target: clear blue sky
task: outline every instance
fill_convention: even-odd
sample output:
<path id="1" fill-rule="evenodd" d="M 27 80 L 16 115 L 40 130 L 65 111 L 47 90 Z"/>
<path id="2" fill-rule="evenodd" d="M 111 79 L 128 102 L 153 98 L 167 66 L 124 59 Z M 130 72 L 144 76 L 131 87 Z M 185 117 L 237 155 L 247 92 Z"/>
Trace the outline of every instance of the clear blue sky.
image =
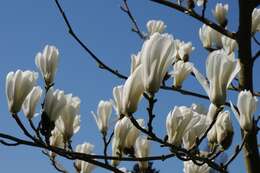
<path id="1" fill-rule="evenodd" d="M 44 45 L 49 44 L 57 46 L 60 52 L 60 61 L 55 82 L 55 88 L 63 89 L 67 93 L 72 93 L 81 98 L 81 131 L 73 137 L 73 146 L 86 141 L 95 144 L 95 153 L 102 153 L 102 141 L 90 111 L 96 109 L 99 100 L 112 98 L 112 88 L 124 82 L 109 73 L 97 68 L 95 63 L 89 56 L 69 35 L 61 17 L 52 0 L 37 1 L 33 0 L 3 0 L 0 6 L 0 49 L 1 53 L 0 74 L 0 131 L 15 135 L 22 136 L 8 112 L 5 94 L 5 77 L 8 72 L 20 69 L 37 70 L 34 61 L 36 53 L 43 50 Z M 76 32 L 85 43 L 105 62 L 125 74 L 130 72 L 130 55 L 137 52 L 141 48 L 142 42 L 136 35 L 130 31 L 131 26 L 128 18 L 119 8 L 121 0 L 113 0 L 87 1 L 81 0 L 75 1 L 63 0 L 62 4 Z M 204 66 L 207 52 L 202 48 L 198 35 L 199 28 L 202 24 L 171 9 L 166 8 L 145 0 L 130 0 L 129 4 L 132 11 L 143 31 L 146 31 L 145 24 L 150 19 L 162 19 L 167 25 L 167 32 L 172 33 L 174 37 L 186 41 L 191 41 L 196 49 L 191 56 L 191 61 L 204 72 Z M 47 159 L 40 150 L 23 146 L 11 148 L 0 145 L 0 168 L 3 172 L 52 173 L 56 172 Z M 165 119 L 169 111 L 176 105 L 189 105 L 194 102 L 208 106 L 208 101 L 181 95 L 177 92 L 161 91 L 157 95 L 158 101 L 155 107 L 155 128 L 162 137 L 165 133 Z M 174 158 L 164 162 L 156 162 L 155 167 L 162 173 L 172 172 L 181 173 L 183 168 L 182 162 Z M 237 26 L 237 5 L 235 0 L 230 0 L 229 29 L 235 31 Z M 194 78 L 190 78 L 185 82 L 184 87 L 199 92 L 204 93 L 203 89 Z M 231 166 L 231 172 L 245 172 L 241 153 L 239 157 Z M 237 121 L 233 121 L 236 132 L 233 144 L 237 144 L 240 137 Z M 138 115 L 145 118 L 145 101 L 142 101 Z M 152 155 L 168 152 L 152 145 Z M 70 173 L 74 171 L 70 162 L 64 162 Z M 211 12 L 212 6 L 207 9 L 209 18 L 212 18 Z M 259 88 L 260 84 L 257 78 L 254 86 Z M 38 82 L 42 87 L 43 81 L 40 77 Z M 230 99 L 236 100 L 232 91 Z M 97 169 L 93 172 L 106 172 L 103 170 Z M 220 1 L 212 0 L 212 4 Z M 260 73 L 257 69 L 254 73 Z"/>

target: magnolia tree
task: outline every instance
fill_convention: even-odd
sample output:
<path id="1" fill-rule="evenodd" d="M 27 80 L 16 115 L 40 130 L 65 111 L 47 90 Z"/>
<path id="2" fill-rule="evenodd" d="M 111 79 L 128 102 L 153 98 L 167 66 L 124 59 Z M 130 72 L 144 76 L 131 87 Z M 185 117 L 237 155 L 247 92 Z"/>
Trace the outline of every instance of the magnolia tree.
<path id="1" fill-rule="evenodd" d="M 254 40 L 255 44 L 260 45 L 255 36 L 260 30 L 260 9 L 256 8 L 260 4 L 258 0 L 247 1 L 243 0 L 238 0 L 239 12 L 239 24 L 236 32 L 230 32 L 227 17 L 229 4 L 216 3 L 212 13 L 206 13 L 207 4 L 211 3 L 204 0 L 182 0 L 178 1 L 158 0 L 150 0 L 156 3 L 174 9 L 203 23 L 198 33 L 203 47 L 209 52 L 206 61 L 206 76 L 190 60 L 190 55 L 194 49 L 192 43 L 183 41 L 166 32 L 166 24 L 160 20 L 148 20 L 146 32 L 141 30 L 129 8 L 127 0 L 122 1 L 121 10 L 126 13 L 133 25 L 132 31 L 136 33 L 142 39 L 143 43 L 139 52 L 131 56 L 130 74 L 126 76 L 106 64 L 93 53 L 81 40 L 74 31 L 58 0 L 53 0 L 61 15 L 70 34 L 77 42 L 98 64 L 99 68 L 103 69 L 121 79 L 123 84 L 113 87 L 113 98 L 109 100 L 101 100 L 97 105 L 97 111 L 91 112 L 101 135 L 100 136 L 103 141 L 103 154 L 93 154 L 94 143 L 85 142 L 80 144 L 73 144 L 72 136 L 80 130 L 80 98 L 55 87 L 55 76 L 59 60 L 59 50 L 54 46 L 46 45 L 42 51 L 36 54 L 35 63 L 40 73 L 32 71 L 13 70 L 6 75 L 6 94 L 9 112 L 25 136 L 16 136 L 0 133 L 1 144 L 9 146 L 25 145 L 42 149 L 44 154 L 48 157 L 56 170 L 62 172 L 68 172 L 56 158 L 62 157 L 72 160 L 77 173 L 91 173 L 97 166 L 116 173 L 131 172 L 149 173 L 158 171 L 152 167 L 152 161 L 176 158 L 183 162 L 183 173 L 190 173 L 229 172 L 229 166 L 239 153 L 243 150 L 247 173 L 257 173 L 260 169 L 260 159 L 257 140 L 259 116 L 255 115 L 259 93 L 253 89 L 253 66 L 255 61 L 260 55 L 259 50 L 252 52 L 251 41 Z M 170 110 L 164 122 L 166 131 L 164 136 L 159 135 L 153 127 L 153 121 L 156 116 L 153 111 L 156 106 L 156 96 L 159 90 L 169 90 L 194 97 L 210 100 L 210 104 L 205 107 L 195 103 L 191 105 L 175 106 Z M 193 92 L 182 89 L 182 84 L 189 75 L 204 88 L 206 94 Z M 229 154 L 227 158 L 219 161 L 217 158 L 230 148 L 235 133 L 241 134 L 241 142 L 232 149 L 233 153 Z M 135 115 L 138 110 L 139 103 L 142 99 L 148 102 L 146 118 L 142 119 Z M 160 155 L 154 155 L 150 148 L 151 143 L 160 147 L 166 148 L 168 152 Z M 226 99 L 230 89 L 237 93 L 237 102 L 230 102 Z M 231 118 L 234 114 L 240 126 L 240 130 L 234 130 Z M 124 168 L 119 166 L 121 162 L 138 163 L 132 168 Z M 37 86 L 38 77 L 44 80 L 46 86 Z M 115 122 L 111 123 L 111 113 L 116 112 L 117 117 Z M 204 141 L 207 145 L 207 149 L 202 149 L 201 145 Z M 210 14 L 214 16 L 214 21 L 207 18 Z M 41 110 L 36 109 L 41 99 Z M 173 84 L 169 85 L 167 81 L 173 79 Z M 38 113 L 40 118 L 33 120 Z M 27 119 L 27 123 L 21 119 Z"/>

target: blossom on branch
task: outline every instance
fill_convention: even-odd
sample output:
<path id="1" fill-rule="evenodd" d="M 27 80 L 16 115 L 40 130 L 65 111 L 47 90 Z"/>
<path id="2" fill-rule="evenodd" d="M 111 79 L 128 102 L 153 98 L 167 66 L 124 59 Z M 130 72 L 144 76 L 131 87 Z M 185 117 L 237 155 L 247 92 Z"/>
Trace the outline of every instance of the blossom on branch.
<path id="1" fill-rule="evenodd" d="M 228 4 L 217 3 L 214 10 L 212 12 L 215 18 L 220 25 L 224 27 L 226 26 L 228 21 L 227 19 L 227 15 L 229 7 Z"/>
<path id="2" fill-rule="evenodd" d="M 59 57 L 59 52 L 57 48 L 53 46 L 47 45 L 46 45 L 43 51 L 43 53 L 39 52 L 36 56 L 35 59 L 35 63 L 38 68 L 40 71 L 44 79 L 47 86 L 51 86 L 53 84 L 55 75 L 57 68 Z"/>
<path id="3" fill-rule="evenodd" d="M 66 103 L 62 109 L 62 110 L 58 119 L 56 120 L 55 125 L 58 129 L 63 135 L 64 139 L 65 142 L 69 142 L 69 141 L 73 135 L 74 134 L 78 132 L 80 128 L 80 99 L 77 97 L 72 97 L 72 94 L 68 94 L 67 96 L 66 94 Z"/>
<path id="4" fill-rule="evenodd" d="M 252 33 L 255 34 L 256 32 L 260 32 L 260 10 L 259 8 L 255 8 L 252 13 Z"/>
<path id="5" fill-rule="evenodd" d="M 6 77 L 6 84 L 5 88 L 7 99 L 9 111 L 12 113 L 17 113 L 19 112 L 24 101 L 26 97 L 30 92 L 35 85 L 36 85 L 36 81 L 38 77 L 38 73 L 31 71 L 24 71 L 18 70 L 15 72 L 9 72 Z"/>
<path id="6" fill-rule="evenodd" d="M 140 136 L 140 137 L 137 138 L 135 145 L 135 156 L 141 158 L 150 156 L 149 155 L 149 140 L 148 142 L 147 138 L 144 138 Z M 140 163 L 139 161 L 139 166 L 141 170 L 146 170 L 148 167 L 148 161 L 141 161 Z"/>
<path id="7" fill-rule="evenodd" d="M 241 128 L 246 131 L 250 131 L 252 129 L 253 125 L 253 115 L 256 111 L 258 100 L 255 96 L 253 96 L 251 92 L 246 90 L 242 91 L 241 91 L 238 96 L 237 104 L 238 112 L 234 107 L 232 103 L 231 102 L 231 107 L 239 123 Z"/>
<path id="8" fill-rule="evenodd" d="M 36 114 L 35 115 L 35 110 L 38 102 L 40 98 L 42 93 L 42 88 L 41 90 L 40 86 L 36 86 L 38 87 L 33 87 L 29 94 L 26 97 L 23 103 L 22 108 L 23 111 L 25 115 L 28 119 L 32 119 Z"/>
<path id="9" fill-rule="evenodd" d="M 112 105 L 113 105 L 111 100 L 109 101 L 105 101 L 101 100 L 98 105 L 97 112 L 97 114 L 96 115 L 93 111 L 91 112 L 93 116 L 95 119 L 96 123 L 98 127 L 98 128 L 103 135 L 106 135 L 107 133 L 108 128 L 109 124 L 109 120 L 111 116 L 112 110 Z"/>
<path id="10" fill-rule="evenodd" d="M 163 21 L 159 20 L 149 20 L 146 25 L 148 32 L 148 33 L 150 36 L 157 32 L 159 33 L 163 33 L 165 31 L 166 27 L 167 27 Z"/>
<path id="11" fill-rule="evenodd" d="M 224 51 L 222 50 L 218 50 L 211 53 L 210 53 L 207 59 L 206 64 L 206 69 L 207 79 L 195 68 L 193 68 L 193 73 L 208 95 L 210 99 L 211 102 L 217 106 L 220 106 L 225 104 L 226 98 L 226 90 L 240 70 L 240 64 L 235 58 L 233 53 L 229 55 Z"/>
<path id="12" fill-rule="evenodd" d="M 95 167 L 96 166 L 92 164 L 81 160 L 76 160 L 75 163 L 75 167 L 78 172 L 83 173 L 91 173 Z M 93 154 L 92 152 L 94 148 L 94 145 L 91 144 L 87 142 L 85 142 L 85 143 L 77 145 L 76 148 L 76 152 L 80 153 L 89 154 Z"/>
<path id="13" fill-rule="evenodd" d="M 159 89 L 163 79 L 166 73 L 168 68 L 173 62 L 175 58 L 176 54 L 176 46 L 172 36 L 167 34 L 163 34 L 155 33 L 149 39 L 144 42 L 142 49 L 140 53 L 141 61 L 141 63 L 143 67 L 143 74 L 142 79 L 144 84 L 144 88 L 147 93 L 152 94 L 156 93 Z"/>

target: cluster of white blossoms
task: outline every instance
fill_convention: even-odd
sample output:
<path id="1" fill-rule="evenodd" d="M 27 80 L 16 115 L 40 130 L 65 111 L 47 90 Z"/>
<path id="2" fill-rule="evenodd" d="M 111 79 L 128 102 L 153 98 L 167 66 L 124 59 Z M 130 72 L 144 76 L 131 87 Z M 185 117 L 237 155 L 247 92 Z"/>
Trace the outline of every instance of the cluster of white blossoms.
<path id="1" fill-rule="evenodd" d="M 46 91 L 44 101 L 43 101 L 41 114 L 46 117 L 41 121 L 48 121 L 49 123 L 54 125 L 54 127 L 49 126 L 48 129 L 52 130 L 49 135 L 49 145 L 54 146 L 67 149 L 70 143 L 72 136 L 79 131 L 80 127 L 80 99 L 76 97 L 71 94 L 65 94 L 63 90 L 55 89 L 53 87 L 54 79 L 57 68 L 57 64 L 59 59 L 59 53 L 57 48 L 53 46 L 46 45 L 43 52 L 36 55 L 35 62 L 43 77 L 45 82 Z M 40 86 L 37 86 L 38 73 L 31 71 L 26 71 L 18 70 L 15 72 L 8 72 L 6 79 L 6 92 L 9 110 L 13 114 L 17 114 L 22 109 L 25 116 L 30 120 L 37 115 L 36 110 L 37 105 L 40 99 L 42 94 L 42 90 Z M 86 163 L 82 163 L 81 169 L 85 169 L 88 170 L 90 166 Z M 50 152 L 50 156 L 55 157 L 56 153 Z M 81 171 L 86 173 L 90 171 L 88 171 Z"/>
<path id="2" fill-rule="evenodd" d="M 191 72 L 196 78 L 208 95 L 211 103 L 207 111 L 201 106 L 193 103 L 191 107 L 181 106 L 176 106 L 169 113 L 166 119 L 167 142 L 176 146 L 185 148 L 188 150 L 196 147 L 198 139 L 204 135 L 212 121 L 217 120 L 207 135 L 210 146 L 218 146 L 225 150 L 232 144 L 233 128 L 229 112 L 224 110 L 218 113 L 217 110 L 225 105 L 227 96 L 227 90 L 233 80 L 238 74 L 240 70 L 240 66 L 239 62 L 235 57 L 234 51 L 237 46 L 237 42 L 221 34 L 208 26 L 204 25 L 199 29 L 199 36 L 202 43 L 205 48 L 211 51 L 208 56 L 206 62 L 206 78 L 201 74 L 190 61 L 190 56 L 194 48 L 191 42 L 185 42 L 174 38 L 171 34 L 165 33 L 166 26 L 163 21 L 152 20 L 147 23 L 147 36 L 139 52 L 135 55 L 131 55 L 131 63 L 130 74 L 126 81 L 122 84 L 113 88 L 113 100 L 101 100 L 98 105 L 96 113 L 91 112 L 96 122 L 98 129 L 105 137 L 108 133 L 113 107 L 118 118 L 114 126 L 114 135 L 112 139 L 112 156 L 120 157 L 126 154 L 131 154 L 138 158 L 149 156 L 149 143 L 146 137 L 140 135 L 140 131 L 131 121 L 132 116 L 138 109 L 138 105 L 144 93 L 152 98 L 159 90 L 168 74 L 173 78 L 173 87 L 178 89 L 182 87 L 184 81 Z M 80 130 L 80 99 L 71 94 L 67 94 L 62 90 L 54 89 L 53 86 L 59 58 L 59 52 L 56 47 L 47 45 L 42 53 L 36 55 L 35 62 L 43 77 L 45 82 L 46 90 L 45 96 L 42 106 L 42 113 L 53 126 L 49 136 L 50 145 L 66 149 L 69 147 L 72 136 Z M 17 70 L 18 71 L 8 73 L 6 79 L 6 92 L 9 111 L 13 114 L 17 114 L 22 109 L 26 117 L 30 120 L 36 115 L 36 108 L 42 94 L 42 88 L 36 84 L 38 76 L 37 72 Z M 253 125 L 253 115 L 256 110 L 257 100 L 250 91 L 240 91 L 238 97 L 237 108 L 231 103 L 232 109 L 236 116 L 241 127 L 244 131 L 248 131 L 252 129 Z M 219 25 L 226 27 L 228 22 L 227 17 L 228 9 L 228 5 L 219 3 L 212 12 Z M 203 166 L 197 166 L 191 160 L 184 163 L 184 172 L 187 173 L 208 173 L 210 169 L 205 163 Z M 75 165 L 78 172 L 85 173 L 90 173 L 95 166 L 84 161 L 76 160 Z M 255 9 L 252 15 L 252 33 L 260 32 L 260 14 L 259 9 Z M 76 152 L 92 154 L 94 146 L 88 143 L 76 146 Z M 148 161 L 141 161 L 138 166 L 144 170 L 148 168 Z M 141 128 L 145 128 L 145 124 L 144 119 L 135 119 Z M 113 166 L 118 166 L 120 162 L 119 160 L 111 160 Z M 205 1 L 195 1 L 198 5 L 202 5 Z M 54 158 L 56 154 L 51 152 L 50 155 Z M 174 69 L 169 73 L 170 67 Z"/>

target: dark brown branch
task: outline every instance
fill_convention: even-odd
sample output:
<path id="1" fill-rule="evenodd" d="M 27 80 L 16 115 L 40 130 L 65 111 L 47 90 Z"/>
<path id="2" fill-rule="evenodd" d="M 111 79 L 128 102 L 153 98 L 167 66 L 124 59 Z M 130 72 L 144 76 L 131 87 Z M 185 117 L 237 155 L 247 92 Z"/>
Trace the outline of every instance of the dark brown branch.
<path id="1" fill-rule="evenodd" d="M 33 140 L 35 140 L 33 136 L 30 134 L 21 121 L 18 115 L 16 114 L 12 114 L 12 116 L 15 120 L 17 124 L 26 136 Z"/>
<path id="2" fill-rule="evenodd" d="M 137 33 L 139 37 L 143 40 L 145 39 L 145 37 L 141 30 L 140 29 L 136 21 L 136 20 L 132 14 L 129 8 L 127 0 L 123 0 L 123 5 L 121 6 L 120 7 L 121 10 L 127 14 L 133 26 L 132 29 L 133 32 Z"/>
<path id="3" fill-rule="evenodd" d="M 147 109 L 148 115 L 149 119 L 148 117 L 148 122 L 147 124 L 149 133 L 152 134 L 153 132 L 153 127 L 152 123 L 154 118 L 155 118 L 155 114 L 154 116 L 153 111 L 154 105 L 157 100 L 155 98 L 154 100 L 154 95 L 150 96 L 145 93 L 143 94 L 146 99 L 147 99 L 149 104 Z"/>
<path id="4" fill-rule="evenodd" d="M 24 145 L 31 146 L 43 149 L 46 149 L 55 153 L 61 156 L 70 160 L 75 160 L 77 159 L 85 161 L 98 166 L 102 168 L 107 169 L 116 173 L 123 173 L 123 172 L 116 168 L 109 165 L 107 165 L 99 161 L 93 159 L 91 155 L 88 155 L 80 153 L 73 152 L 67 151 L 66 150 L 51 146 L 44 145 L 40 143 L 32 142 L 17 138 L 16 137 L 1 133 L 0 134 L 0 138 L 8 139 L 9 140 L 19 143 L 19 145 Z"/>
<path id="5" fill-rule="evenodd" d="M 236 39 L 236 33 L 233 33 L 220 26 L 206 18 L 198 14 L 194 11 L 181 6 L 173 2 L 171 2 L 167 0 L 149 0 L 155 2 L 162 5 L 167 6 L 176 10 L 192 17 L 209 26 L 215 30 L 230 38 L 235 39 Z"/>
<path id="6" fill-rule="evenodd" d="M 253 39 L 258 46 L 260 46 L 260 43 L 255 36 L 256 35 L 251 36 L 253 37 Z"/>
<path id="7" fill-rule="evenodd" d="M 258 57 L 260 57 L 260 50 L 256 51 L 258 52 L 252 57 L 253 64 L 255 62 Z"/>
<path id="8" fill-rule="evenodd" d="M 225 168 L 227 168 L 230 163 L 234 160 L 241 151 L 245 143 L 245 140 L 246 136 L 244 136 L 244 140 L 243 138 L 241 145 L 236 146 L 235 151 L 233 154 L 224 165 Z"/>
<path id="9" fill-rule="evenodd" d="M 76 34 L 73 29 L 66 15 L 59 2 L 59 0 L 54 0 L 55 3 L 60 13 L 61 14 L 68 29 L 68 32 L 78 43 L 91 57 L 91 58 L 97 62 L 99 68 L 106 70 L 113 74 L 122 79 L 127 79 L 127 76 L 124 75 L 118 72 L 118 70 L 115 70 L 111 68 L 107 65 L 101 61 L 101 59 L 96 56 L 88 47 L 85 43 L 84 44 Z"/>

